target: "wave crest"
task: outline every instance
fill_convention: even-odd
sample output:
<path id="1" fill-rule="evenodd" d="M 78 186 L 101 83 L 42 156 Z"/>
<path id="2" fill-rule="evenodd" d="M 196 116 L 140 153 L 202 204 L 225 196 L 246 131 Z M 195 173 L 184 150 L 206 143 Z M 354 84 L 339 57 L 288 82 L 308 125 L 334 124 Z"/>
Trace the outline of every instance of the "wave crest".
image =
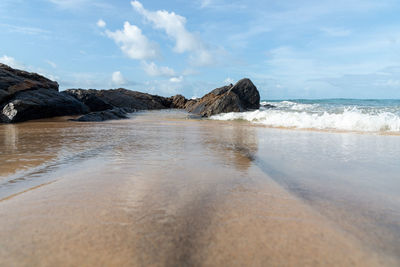
<path id="1" fill-rule="evenodd" d="M 261 110 L 239 113 L 229 113 L 212 116 L 211 119 L 218 120 L 245 120 L 253 123 L 265 125 L 273 127 L 280 127 L 306 129 L 331 130 L 360 131 L 358 132 L 400 132 L 400 116 L 390 112 L 381 111 L 383 112 L 366 113 L 356 108 L 344 108 L 341 113 L 321 112 L 307 112 L 308 107 L 304 105 L 314 106 L 309 108 L 315 110 L 316 106 L 313 104 L 300 104 L 287 101 L 283 101 L 279 103 L 278 109 Z M 286 110 L 282 110 L 283 105 L 287 105 Z M 303 105 L 300 107 L 295 105 Z M 276 106 L 277 103 L 272 103 Z"/>

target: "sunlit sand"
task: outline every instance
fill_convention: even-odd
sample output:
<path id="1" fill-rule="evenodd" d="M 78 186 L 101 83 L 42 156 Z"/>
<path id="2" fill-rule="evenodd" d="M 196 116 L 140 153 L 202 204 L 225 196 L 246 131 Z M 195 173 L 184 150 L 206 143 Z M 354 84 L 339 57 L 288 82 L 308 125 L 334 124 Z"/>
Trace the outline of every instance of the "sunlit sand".
<path id="1" fill-rule="evenodd" d="M 399 158 L 400 144 L 398 136 L 382 136 L 273 129 L 250 126 L 246 123 L 188 119 L 188 113 L 178 111 L 157 111 L 132 114 L 132 119 L 100 123 L 76 123 L 61 119 L 0 126 L 0 237 L 0 266 L 311 266 L 395 266 L 400 264 L 400 207 L 398 175 L 400 168 L 396 162 Z"/>

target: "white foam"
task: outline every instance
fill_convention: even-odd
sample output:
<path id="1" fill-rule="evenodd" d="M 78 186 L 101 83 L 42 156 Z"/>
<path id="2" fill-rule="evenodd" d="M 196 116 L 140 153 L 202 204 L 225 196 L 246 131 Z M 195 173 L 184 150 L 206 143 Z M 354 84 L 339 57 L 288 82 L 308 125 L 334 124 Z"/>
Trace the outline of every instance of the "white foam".
<path id="1" fill-rule="evenodd" d="M 260 103 L 262 108 L 262 106 L 270 105 L 274 106 L 278 109 L 288 110 L 299 111 L 307 111 L 318 110 L 319 107 L 320 109 L 320 105 L 318 104 L 308 104 L 298 103 L 290 101 L 272 102 L 270 102 L 264 101 Z"/>
<path id="2" fill-rule="evenodd" d="M 345 109 L 340 113 L 334 113 L 322 112 L 316 113 L 304 111 L 296 111 L 296 109 L 289 108 L 289 110 L 270 109 L 239 113 L 228 113 L 212 116 L 211 119 L 218 120 L 244 120 L 273 127 L 301 128 L 302 129 L 339 130 L 367 132 L 400 132 L 400 116 L 390 112 L 370 113 L 366 113 L 356 108 Z M 280 102 L 281 105 L 289 104 Z M 301 110 L 306 110 L 303 106 Z M 308 105 L 306 104 L 297 104 L 300 105 Z"/>

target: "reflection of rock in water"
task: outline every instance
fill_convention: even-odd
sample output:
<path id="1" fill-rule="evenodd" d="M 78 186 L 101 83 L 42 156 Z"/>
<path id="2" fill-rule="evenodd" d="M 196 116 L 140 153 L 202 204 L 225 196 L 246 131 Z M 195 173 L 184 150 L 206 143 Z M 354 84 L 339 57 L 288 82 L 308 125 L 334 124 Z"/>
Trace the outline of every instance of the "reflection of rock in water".
<path id="1" fill-rule="evenodd" d="M 244 124 L 235 122 L 227 124 L 218 122 L 214 125 L 202 129 L 203 134 L 207 136 L 204 140 L 206 146 L 216 152 L 227 165 L 232 165 L 239 170 L 245 170 L 250 167 L 252 161 L 253 161 L 258 150 L 258 141 L 254 127 L 250 127 Z"/>
<path id="2" fill-rule="evenodd" d="M 19 171 L 35 167 L 41 166 L 45 169 L 56 164 L 60 164 L 72 158 L 88 157 L 100 146 L 104 151 L 103 146 L 109 143 L 103 144 L 102 140 L 98 140 L 105 134 L 104 131 L 100 131 L 101 126 L 94 125 L 90 127 L 86 127 L 82 125 L 75 126 L 72 122 L 65 121 L 41 122 L 37 121 L 17 124 L 0 124 L 0 176 L 10 175 Z M 34 173 L 39 171 L 35 169 Z M 58 163 L 54 161 L 58 159 Z M 88 153 L 84 154 L 85 150 Z"/>
<path id="3" fill-rule="evenodd" d="M 13 125 L 4 125 L 4 131 L 0 131 L 0 136 L 2 136 L 2 138 L 0 139 L 4 140 L 4 150 L 1 150 L 6 152 L 9 150 L 16 150 L 18 146 L 19 135 L 19 131 L 17 126 Z"/>

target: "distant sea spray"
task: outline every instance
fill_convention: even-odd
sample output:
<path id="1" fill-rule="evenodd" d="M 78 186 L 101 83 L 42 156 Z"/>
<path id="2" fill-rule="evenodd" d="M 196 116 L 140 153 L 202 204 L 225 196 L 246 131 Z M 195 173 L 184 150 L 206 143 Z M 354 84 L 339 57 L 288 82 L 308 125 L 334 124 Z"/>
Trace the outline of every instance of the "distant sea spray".
<path id="1" fill-rule="evenodd" d="M 228 113 L 212 116 L 211 119 L 218 120 L 245 120 L 257 124 L 266 125 L 272 127 L 278 127 L 307 129 L 330 130 L 368 132 L 375 132 L 400 133 L 400 100 L 379 100 L 373 99 L 369 100 L 349 99 L 326 99 L 322 100 L 304 100 L 262 101 L 260 110 L 238 113 Z M 263 108 L 267 104 L 273 105 L 277 108 L 269 109 Z"/>

